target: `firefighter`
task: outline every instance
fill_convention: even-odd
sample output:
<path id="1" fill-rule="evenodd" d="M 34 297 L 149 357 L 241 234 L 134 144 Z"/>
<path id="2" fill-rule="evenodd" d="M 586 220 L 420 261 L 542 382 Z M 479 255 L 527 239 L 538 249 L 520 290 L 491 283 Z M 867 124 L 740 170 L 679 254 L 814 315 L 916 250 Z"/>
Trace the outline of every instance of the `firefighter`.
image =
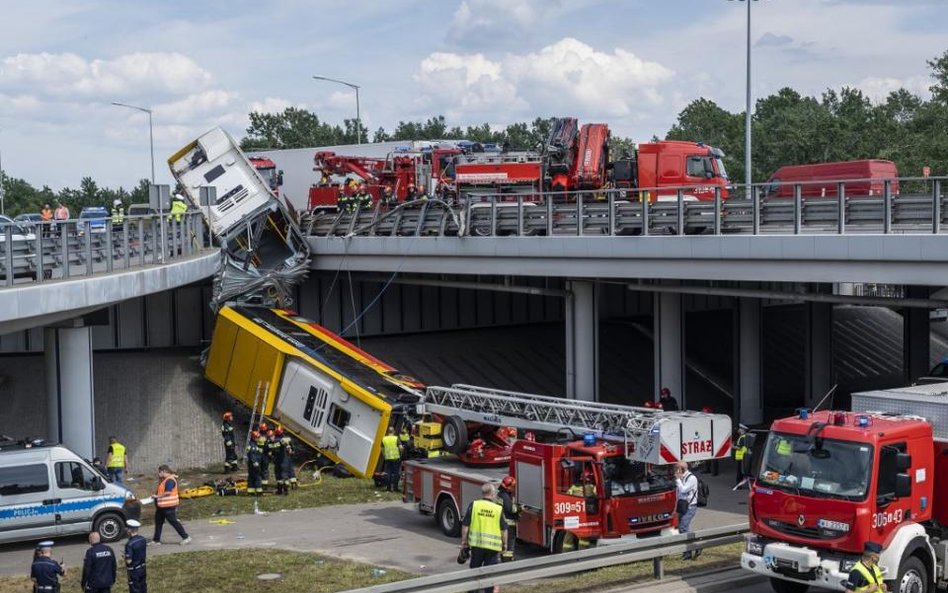
<path id="1" fill-rule="evenodd" d="M 351 199 L 347 192 L 345 186 L 340 186 L 337 197 L 337 210 L 339 213 L 346 212 L 350 212 L 350 207 Z"/>
<path id="2" fill-rule="evenodd" d="M 418 199 L 419 195 L 416 187 L 414 183 L 410 183 L 407 187 L 406 198 L 406 202 L 409 202 Z"/>
<path id="3" fill-rule="evenodd" d="M 288 495 L 289 489 L 294 489 L 298 488 L 298 484 L 293 465 L 292 457 L 294 450 L 291 437 L 285 432 L 282 426 L 278 426 L 275 432 L 282 445 L 281 449 L 282 453 L 281 470 L 284 482 L 284 495 Z"/>
<path id="4" fill-rule="evenodd" d="M 120 199 L 115 199 L 112 206 L 111 213 L 111 222 L 114 227 L 122 227 L 124 220 L 124 210 L 122 202 Z"/>
<path id="5" fill-rule="evenodd" d="M 357 208 L 363 210 L 371 209 L 372 205 L 372 197 L 367 188 L 366 183 L 360 183 L 357 192 L 354 198 L 353 210 Z"/>
<path id="6" fill-rule="evenodd" d="M 401 448 L 393 426 L 389 426 L 387 432 L 386 436 L 382 438 L 383 456 L 384 461 L 383 465 L 386 476 L 386 485 L 389 492 L 397 492 L 400 474 Z"/>
<path id="7" fill-rule="evenodd" d="M 387 209 L 393 208 L 397 206 L 397 198 L 391 186 L 385 185 L 382 191 L 381 202 L 383 206 Z"/>
<path id="8" fill-rule="evenodd" d="M 411 433 L 407 423 L 402 423 L 398 436 L 399 440 L 399 446 L 401 447 L 402 459 L 408 458 L 411 450 Z"/>
<path id="9" fill-rule="evenodd" d="M 170 213 L 168 219 L 176 223 L 181 222 L 182 216 L 188 209 L 185 199 L 181 190 L 180 189 L 174 194 L 171 206 Z"/>
<path id="10" fill-rule="evenodd" d="M 262 491 L 267 489 L 269 485 L 269 475 L 270 465 L 272 461 L 270 454 L 269 442 L 271 431 L 266 423 L 261 423 L 258 440 L 258 444 L 262 453 L 260 465 L 261 487 Z"/>
<path id="11" fill-rule="evenodd" d="M 258 443 L 260 436 L 257 431 L 250 432 L 250 441 L 247 447 L 246 454 L 246 458 L 248 474 L 247 483 L 247 493 L 258 496 L 262 493 L 261 472 L 261 467 L 263 452 Z"/>
<path id="12" fill-rule="evenodd" d="M 225 473 L 233 472 L 239 470 L 239 465 L 237 460 L 235 430 L 232 423 L 233 419 L 233 413 L 227 410 L 223 415 L 222 419 L 221 432 L 224 444 L 225 452 L 224 469 Z"/>
<path id="13" fill-rule="evenodd" d="M 288 494 L 288 490 L 285 489 L 286 485 L 286 480 L 283 474 L 283 443 L 276 435 L 276 430 L 269 430 L 267 434 L 267 450 L 274 469 L 274 475 L 276 486 L 276 494 Z"/>
<path id="14" fill-rule="evenodd" d="M 514 498 L 514 490 L 516 486 L 516 479 L 509 475 L 504 477 L 498 489 L 498 494 L 503 510 L 503 515 L 507 525 L 507 533 L 506 546 L 501 555 L 501 560 L 505 562 L 513 560 L 516 537 L 516 527 L 520 512 Z"/>
<path id="15" fill-rule="evenodd" d="M 671 390 L 667 387 L 662 387 L 660 391 L 660 396 L 659 401 L 661 409 L 665 411 L 678 411 L 679 407 L 677 399 L 671 395 Z"/>

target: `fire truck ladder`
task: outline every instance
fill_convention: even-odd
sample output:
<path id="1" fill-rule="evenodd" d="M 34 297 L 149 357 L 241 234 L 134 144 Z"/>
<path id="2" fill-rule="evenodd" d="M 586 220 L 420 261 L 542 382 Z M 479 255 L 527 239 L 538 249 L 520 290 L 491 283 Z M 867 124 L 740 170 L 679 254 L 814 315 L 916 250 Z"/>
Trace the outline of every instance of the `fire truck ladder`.
<path id="1" fill-rule="evenodd" d="M 460 384 L 449 387 L 428 386 L 421 405 L 423 412 L 434 413 L 444 416 L 457 416 L 466 421 L 503 426 L 511 426 L 525 430 L 551 432 L 571 431 L 578 434 L 591 433 L 603 439 L 637 444 L 662 422 L 704 415 L 697 412 L 667 412 L 647 408 L 592 402 L 577 402 L 573 400 Z"/>

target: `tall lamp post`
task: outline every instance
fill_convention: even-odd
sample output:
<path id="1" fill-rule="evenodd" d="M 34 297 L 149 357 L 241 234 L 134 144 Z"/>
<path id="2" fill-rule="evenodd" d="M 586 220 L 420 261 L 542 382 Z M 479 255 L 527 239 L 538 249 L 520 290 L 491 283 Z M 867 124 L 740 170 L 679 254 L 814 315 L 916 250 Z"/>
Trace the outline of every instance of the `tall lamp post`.
<path id="1" fill-rule="evenodd" d="M 0 214 L 5 214 L 5 191 L 4 187 L 5 173 L 2 166 L 2 150 L 0 150 Z M 1 127 L 0 131 L 2 131 Z"/>
<path id="2" fill-rule="evenodd" d="M 152 110 L 147 108 L 118 102 L 111 102 L 112 105 L 131 109 L 146 113 L 148 115 L 149 127 L 149 138 L 151 166 L 151 184 L 155 187 L 155 169 L 154 156 L 153 129 Z M 162 243 L 160 257 L 163 263 L 164 257 L 166 242 L 165 224 L 163 204 L 159 193 L 158 207 L 160 220 L 159 221 L 161 240 Z"/>
<path id="3" fill-rule="evenodd" d="M 327 77 L 314 75 L 312 78 L 316 80 L 321 80 L 338 83 L 346 86 L 355 90 L 357 118 L 356 119 L 357 144 L 361 144 L 361 120 L 360 115 L 359 94 L 360 86 L 345 81 Z"/>
<path id="4" fill-rule="evenodd" d="M 751 8 L 752 2 L 757 0 L 739 0 L 747 3 L 746 45 L 746 95 L 745 118 L 745 180 L 747 196 L 751 198 L 752 186 L 752 144 L 751 121 L 751 20 Z"/>

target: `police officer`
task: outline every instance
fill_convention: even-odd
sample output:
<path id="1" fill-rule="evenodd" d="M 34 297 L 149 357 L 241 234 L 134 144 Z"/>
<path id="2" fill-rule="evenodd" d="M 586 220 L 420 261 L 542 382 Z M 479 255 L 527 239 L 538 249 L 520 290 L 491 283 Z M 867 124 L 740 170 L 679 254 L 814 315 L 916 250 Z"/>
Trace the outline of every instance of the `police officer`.
<path id="1" fill-rule="evenodd" d="M 503 510 L 503 515 L 507 525 L 507 533 L 506 546 L 501 555 L 501 560 L 505 562 L 513 559 L 516 537 L 516 527 L 520 512 L 519 508 L 514 499 L 514 490 L 516 486 L 516 479 L 509 475 L 504 477 L 498 489 L 498 494 Z"/>
<path id="2" fill-rule="evenodd" d="M 393 426 L 389 426 L 387 432 L 386 436 L 382 438 L 383 456 L 383 465 L 386 476 L 387 491 L 392 492 L 397 491 L 400 474 L 401 448 L 398 437 Z"/>
<path id="3" fill-rule="evenodd" d="M 858 593 L 887 593 L 888 588 L 883 579 L 883 574 L 878 564 L 883 547 L 878 543 L 869 541 L 864 544 L 864 551 L 862 557 L 854 566 L 847 579 L 843 584 L 846 589 Z"/>
<path id="4" fill-rule="evenodd" d="M 111 586 L 115 583 L 116 575 L 116 558 L 113 550 L 108 546 L 101 543 L 99 533 L 94 531 L 90 533 L 88 539 L 90 546 L 85 555 L 81 579 L 81 586 L 86 593 L 111 593 Z"/>
<path id="5" fill-rule="evenodd" d="M 181 222 L 183 214 L 187 212 L 188 208 L 181 188 L 179 188 L 174 195 L 172 200 L 170 212 L 168 219 L 176 223 Z"/>
<path id="6" fill-rule="evenodd" d="M 230 472 L 239 471 L 239 465 L 237 461 L 235 430 L 232 423 L 233 419 L 233 413 L 227 410 L 223 415 L 222 419 L 221 432 L 224 444 L 225 452 L 224 469 L 225 473 Z"/>
<path id="7" fill-rule="evenodd" d="M 65 568 L 51 557 L 51 549 L 55 542 L 49 541 L 42 541 L 37 544 L 36 551 L 31 567 L 30 577 L 33 582 L 33 589 L 34 593 L 59 593 L 60 589 L 59 576 L 65 576 Z"/>
<path id="8" fill-rule="evenodd" d="M 470 548 L 470 568 L 477 568 L 481 566 L 497 564 L 502 550 L 506 549 L 507 543 L 507 525 L 504 519 L 502 506 L 496 502 L 497 491 L 495 485 L 486 482 L 482 487 L 482 499 L 473 501 L 469 504 L 462 521 L 461 548 Z M 494 587 L 487 587 L 476 591 L 483 593 L 492 593 Z"/>
<path id="9" fill-rule="evenodd" d="M 124 556 L 127 574 L 129 593 L 147 593 L 146 572 L 146 556 L 147 542 L 145 538 L 139 534 L 140 522 L 135 520 L 128 520 L 126 524 L 128 529 L 129 538 L 125 545 Z"/>
<path id="10" fill-rule="evenodd" d="M 284 488 L 286 484 L 283 474 L 283 443 L 276 435 L 275 430 L 269 430 L 267 434 L 267 452 L 273 466 L 277 494 L 288 494 L 288 490 L 284 493 Z"/>
<path id="11" fill-rule="evenodd" d="M 737 467 L 736 472 L 736 485 L 741 485 L 744 478 L 743 467 L 743 460 L 748 449 L 746 444 L 748 427 L 743 424 L 739 424 L 738 429 L 737 436 L 733 443 L 732 448 Z"/>
<path id="12" fill-rule="evenodd" d="M 247 485 L 247 493 L 258 496 L 262 493 L 262 478 L 261 469 L 263 461 L 264 452 L 260 445 L 261 441 L 265 444 L 265 438 L 261 437 L 257 431 L 253 431 L 250 436 L 250 442 L 247 447 L 246 458 L 248 472 Z"/>
<path id="13" fill-rule="evenodd" d="M 111 210 L 111 222 L 114 227 L 122 227 L 124 220 L 124 208 L 121 200 L 116 198 L 113 202 Z"/>

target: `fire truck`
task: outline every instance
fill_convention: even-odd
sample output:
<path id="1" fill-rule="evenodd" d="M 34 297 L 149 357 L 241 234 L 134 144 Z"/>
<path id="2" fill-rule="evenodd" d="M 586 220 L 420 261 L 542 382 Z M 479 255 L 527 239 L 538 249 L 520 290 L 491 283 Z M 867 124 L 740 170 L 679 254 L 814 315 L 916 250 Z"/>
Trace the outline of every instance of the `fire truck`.
<path id="1" fill-rule="evenodd" d="M 948 556 L 948 443 L 948 382 L 852 394 L 851 411 L 800 411 L 796 416 L 775 421 L 761 453 L 748 501 L 750 534 L 741 558 L 741 567 L 769 577 L 776 593 L 804 593 L 810 586 L 841 591 L 868 540 L 884 546 L 879 563 L 890 591 L 902 593 L 927 593 L 946 585 L 945 561 Z"/>
<path id="2" fill-rule="evenodd" d="M 724 457 L 730 453 L 731 423 L 729 416 L 694 412 L 664 412 L 660 410 L 572 400 L 464 385 L 427 388 L 417 411 L 436 422 L 419 422 L 421 437 L 462 455 L 405 461 L 403 500 L 416 503 L 420 512 L 433 515 L 445 535 L 458 536 L 461 514 L 470 502 L 479 497 L 484 482 L 498 483 L 507 474 L 516 478 L 515 496 L 522 511 L 517 526 L 517 539 L 557 552 L 638 536 L 669 533 L 676 527 L 676 486 L 663 467 L 681 460 L 692 461 Z M 502 462 L 504 467 L 470 466 L 477 453 L 476 441 L 492 430 L 510 435 L 513 428 L 524 438 L 507 438 L 506 454 L 490 455 L 490 466 Z"/>
<path id="3" fill-rule="evenodd" d="M 642 190 L 632 193 L 636 200 L 647 199 L 652 202 L 677 200 L 677 189 L 684 189 L 684 199 L 690 201 L 702 201 L 713 200 L 716 188 L 720 188 L 722 198 L 728 198 L 730 181 L 723 162 L 724 154 L 720 149 L 708 146 L 700 142 L 665 140 L 640 144 L 632 153 L 623 156 L 612 163 L 612 181 L 620 190 Z"/>

